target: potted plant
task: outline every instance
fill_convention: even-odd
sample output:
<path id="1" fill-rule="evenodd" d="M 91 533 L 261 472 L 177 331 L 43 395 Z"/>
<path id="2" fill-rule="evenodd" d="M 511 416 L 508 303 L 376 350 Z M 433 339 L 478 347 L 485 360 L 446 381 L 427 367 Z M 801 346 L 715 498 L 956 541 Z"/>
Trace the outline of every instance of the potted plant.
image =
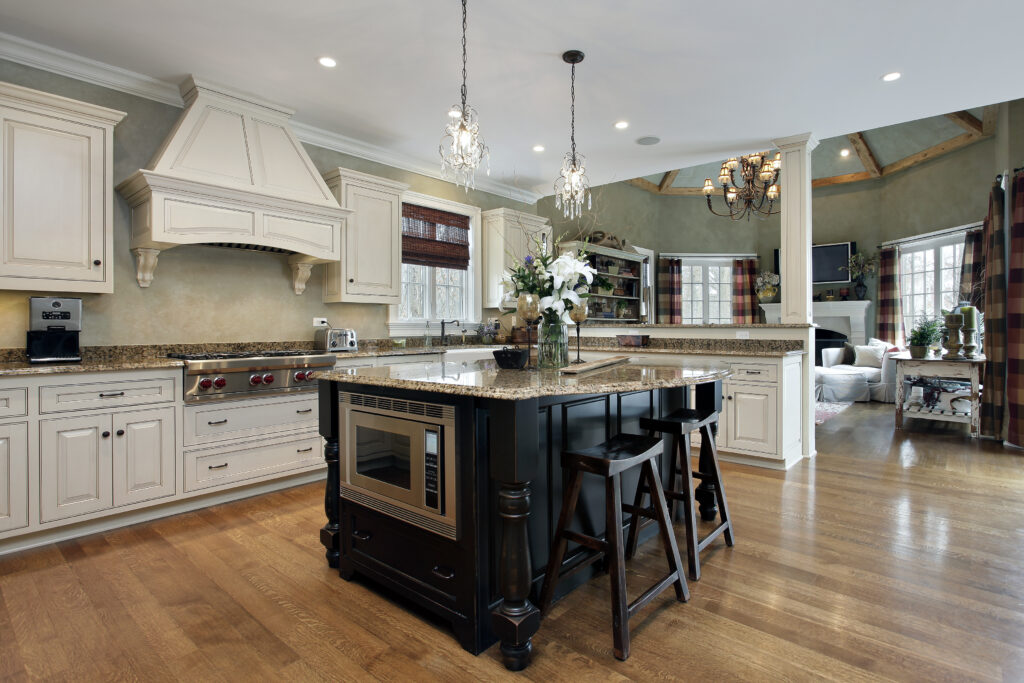
<path id="1" fill-rule="evenodd" d="M 850 257 L 849 261 L 847 266 L 839 266 L 839 270 L 846 270 L 855 282 L 854 291 L 858 300 L 864 300 L 867 289 L 865 282 L 865 277 L 872 277 L 878 269 L 879 265 L 879 257 L 876 255 L 869 257 L 864 253 L 858 252 Z"/>
<path id="2" fill-rule="evenodd" d="M 927 357 L 931 345 L 937 343 L 941 340 L 942 324 L 938 318 L 931 319 L 923 319 L 914 326 L 907 338 L 908 346 L 911 357 L 917 359 L 923 359 Z"/>
<path id="3" fill-rule="evenodd" d="M 778 291 L 778 286 L 780 282 L 780 275 L 767 271 L 763 271 L 757 275 L 755 282 L 755 291 L 760 301 L 765 302 L 769 302 L 774 298 Z"/>

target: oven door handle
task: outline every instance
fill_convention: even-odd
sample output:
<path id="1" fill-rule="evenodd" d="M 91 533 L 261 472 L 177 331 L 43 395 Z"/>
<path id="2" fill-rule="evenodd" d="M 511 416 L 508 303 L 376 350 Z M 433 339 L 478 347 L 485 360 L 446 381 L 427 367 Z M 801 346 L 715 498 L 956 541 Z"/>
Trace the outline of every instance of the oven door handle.
<path id="1" fill-rule="evenodd" d="M 356 529 L 352 533 L 352 537 L 357 540 L 364 541 L 368 541 L 372 538 L 372 534 L 369 532 Z"/>

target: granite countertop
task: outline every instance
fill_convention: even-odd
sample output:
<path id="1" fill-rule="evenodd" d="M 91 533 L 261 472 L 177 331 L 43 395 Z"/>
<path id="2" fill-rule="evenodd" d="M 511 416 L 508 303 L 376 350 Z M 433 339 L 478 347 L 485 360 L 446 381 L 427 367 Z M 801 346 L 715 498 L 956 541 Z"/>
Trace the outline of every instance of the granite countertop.
<path id="1" fill-rule="evenodd" d="M 726 323 L 704 324 L 641 323 L 626 323 L 610 321 L 604 321 L 599 318 L 591 318 L 584 324 L 584 328 L 618 327 L 634 329 L 662 328 L 677 329 L 768 329 L 789 328 L 804 329 L 814 327 L 811 323 L 748 323 L 742 324 Z"/>
<path id="2" fill-rule="evenodd" d="M 180 368 L 185 365 L 181 360 L 156 357 L 137 357 L 135 358 L 126 358 L 91 360 L 75 363 L 51 363 L 33 364 L 25 361 L 5 362 L 0 362 L 0 377 L 32 375 L 107 372 L 155 369 Z"/>
<path id="3" fill-rule="evenodd" d="M 493 361 L 477 361 L 469 363 L 428 363 L 392 367 L 364 368 L 318 372 L 316 378 L 338 382 L 484 398 L 519 400 L 546 396 L 603 393 L 615 393 L 679 387 L 724 379 L 732 374 L 727 366 L 719 363 L 661 362 L 648 359 L 633 358 L 627 363 L 598 369 L 578 375 L 564 375 L 557 370 L 503 370 Z"/>
<path id="4" fill-rule="evenodd" d="M 605 346 L 585 346 L 581 347 L 581 352 L 611 352 L 625 355 L 646 354 L 694 355 L 703 356 L 713 355 L 718 356 L 773 357 L 781 357 L 794 354 L 802 355 L 807 353 L 801 350 L 784 350 L 769 348 L 722 348 L 711 350 L 672 348 L 629 347 L 607 345 Z M 575 353 L 574 347 L 570 344 L 570 356 Z"/>

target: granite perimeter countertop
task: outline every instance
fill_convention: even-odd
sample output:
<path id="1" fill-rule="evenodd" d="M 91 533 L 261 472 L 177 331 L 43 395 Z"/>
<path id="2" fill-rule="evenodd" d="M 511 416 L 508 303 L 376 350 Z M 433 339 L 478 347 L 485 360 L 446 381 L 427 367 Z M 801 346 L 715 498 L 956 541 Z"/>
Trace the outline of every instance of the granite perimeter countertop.
<path id="1" fill-rule="evenodd" d="M 34 364 L 24 361 L 0 362 L 0 377 L 51 374 L 91 373 L 174 368 L 181 368 L 185 365 L 181 360 L 155 357 L 138 357 L 134 358 L 101 359 L 91 360 L 75 363 L 50 363 Z"/>
<path id="2" fill-rule="evenodd" d="M 557 370 L 501 370 L 494 361 L 478 361 L 467 363 L 428 363 L 399 366 L 328 371 L 317 372 L 318 379 L 354 384 L 494 399 L 519 400 L 558 395 L 616 393 L 680 387 L 726 379 L 731 373 L 727 365 L 719 363 L 677 361 L 669 362 L 651 359 L 631 358 L 630 362 L 598 369 L 578 375 L 566 375 Z"/>
<path id="3" fill-rule="evenodd" d="M 732 323 L 694 324 L 668 323 L 625 323 L 612 320 L 603 320 L 599 318 L 591 318 L 582 327 L 587 328 L 615 327 L 619 328 L 642 329 L 656 328 L 663 329 L 777 329 L 781 328 L 806 329 L 816 326 L 810 323 L 744 323 L 740 324 Z"/>

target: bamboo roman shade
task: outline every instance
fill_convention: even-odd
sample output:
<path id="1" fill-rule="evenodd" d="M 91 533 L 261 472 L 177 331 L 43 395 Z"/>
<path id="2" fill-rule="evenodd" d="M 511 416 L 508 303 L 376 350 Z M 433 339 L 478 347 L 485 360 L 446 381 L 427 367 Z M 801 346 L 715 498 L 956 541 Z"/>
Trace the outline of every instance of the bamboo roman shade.
<path id="1" fill-rule="evenodd" d="M 469 218 L 463 215 L 411 204 L 402 204 L 402 263 L 463 270 L 467 270 L 470 258 L 469 245 Z"/>

